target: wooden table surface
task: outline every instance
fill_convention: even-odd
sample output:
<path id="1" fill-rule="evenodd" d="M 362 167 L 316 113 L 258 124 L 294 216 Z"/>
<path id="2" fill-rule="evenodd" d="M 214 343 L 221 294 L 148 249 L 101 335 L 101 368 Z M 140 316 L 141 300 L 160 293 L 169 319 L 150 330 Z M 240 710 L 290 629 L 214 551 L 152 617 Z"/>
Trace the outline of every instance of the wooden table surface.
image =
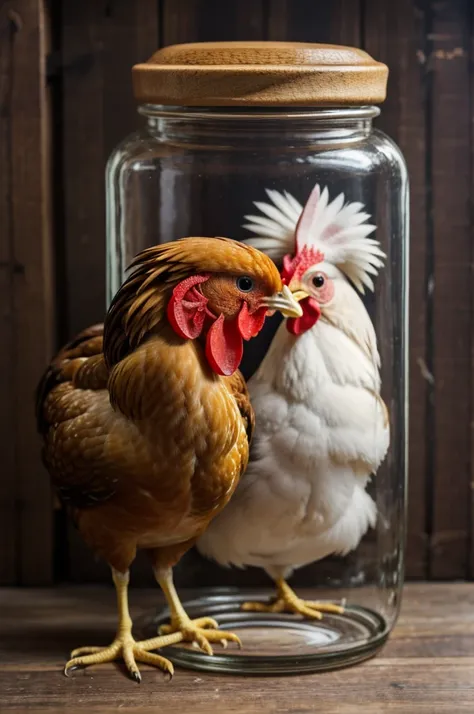
<path id="1" fill-rule="evenodd" d="M 110 642 L 115 628 L 114 594 L 111 589 L 95 587 L 63 587 L 55 589 L 0 589 L 0 711 L 87 712 L 128 711 L 159 714 L 202 714 L 215 710 L 223 714 L 274 714 L 314 712 L 325 714 L 443 713 L 474 712 L 474 584 L 410 584 L 406 587 L 402 614 L 390 641 L 377 657 L 361 665 L 329 673 L 287 677 L 241 677 L 177 670 L 173 682 L 167 683 L 157 671 L 142 665 L 142 685 L 132 682 L 113 664 L 80 671 L 67 679 L 62 673 L 64 659 L 70 649 L 78 645 Z M 133 614 L 138 615 L 157 606 L 157 590 L 131 590 Z"/>

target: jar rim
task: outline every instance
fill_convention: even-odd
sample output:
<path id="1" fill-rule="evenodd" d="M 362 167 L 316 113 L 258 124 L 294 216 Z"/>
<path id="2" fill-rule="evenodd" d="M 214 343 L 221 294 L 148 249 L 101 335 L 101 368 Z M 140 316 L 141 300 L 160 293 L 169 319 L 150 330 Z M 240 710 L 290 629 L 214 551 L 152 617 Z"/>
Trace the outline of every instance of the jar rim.
<path id="1" fill-rule="evenodd" d="M 187 118 L 201 120 L 269 120 L 343 120 L 347 119 L 358 120 L 372 119 L 380 115 L 379 107 L 371 105 L 364 106 L 312 108 L 311 110 L 291 107 L 277 107 L 273 108 L 261 107 L 243 107 L 242 109 L 234 107 L 193 107 L 146 104 L 140 104 L 137 111 L 144 116 L 155 117 Z"/>

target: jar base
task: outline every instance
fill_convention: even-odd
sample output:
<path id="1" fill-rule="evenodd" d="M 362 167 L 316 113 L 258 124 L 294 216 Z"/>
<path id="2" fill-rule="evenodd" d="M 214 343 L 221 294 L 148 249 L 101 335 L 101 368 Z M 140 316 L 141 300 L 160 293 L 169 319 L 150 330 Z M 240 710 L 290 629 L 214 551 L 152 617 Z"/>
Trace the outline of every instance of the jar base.
<path id="1" fill-rule="evenodd" d="M 162 653 L 176 665 L 189 669 L 240 675 L 284 675 L 317 672 L 340 668 L 361 662 L 375 655 L 387 639 L 390 628 L 382 616 L 369 608 L 344 603 L 345 611 L 343 615 L 325 614 L 322 620 L 305 620 L 295 615 L 245 612 L 241 610 L 242 603 L 249 600 L 268 601 L 268 593 L 224 591 L 224 593 L 203 596 L 183 603 L 185 609 L 191 618 L 207 616 L 213 617 L 222 629 L 235 631 L 242 640 L 243 647 L 240 651 L 231 643 L 226 650 L 214 645 L 214 656 L 210 657 L 189 644 L 177 645 L 163 649 Z M 169 612 L 167 608 L 142 620 L 141 628 L 145 638 L 155 636 L 158 627 L 169 621 Z"/>

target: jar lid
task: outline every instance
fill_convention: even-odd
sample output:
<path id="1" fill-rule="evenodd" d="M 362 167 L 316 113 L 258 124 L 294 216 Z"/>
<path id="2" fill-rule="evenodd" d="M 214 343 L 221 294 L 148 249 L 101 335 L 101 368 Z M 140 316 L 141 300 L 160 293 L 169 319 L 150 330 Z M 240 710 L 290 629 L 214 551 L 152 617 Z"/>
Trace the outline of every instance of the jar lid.
<path id="1" fill-rule="evenodd" d="M 338 45 L 286 42 L 209 42 L 173 45 L 159 50 L 145 63 L 135 65 L 132 70 L 135 99 L 140 103 L 189 106 L 285 106 L 378 104 L 385 100 L 388 68 L 360 49 Z"/>

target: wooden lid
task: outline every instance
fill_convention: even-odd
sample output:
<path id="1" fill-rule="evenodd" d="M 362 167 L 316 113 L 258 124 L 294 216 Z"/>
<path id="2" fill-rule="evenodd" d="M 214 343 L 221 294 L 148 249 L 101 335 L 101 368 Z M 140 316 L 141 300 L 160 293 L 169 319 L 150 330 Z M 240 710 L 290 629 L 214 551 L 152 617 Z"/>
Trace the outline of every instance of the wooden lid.
<path id="1" fill-rule="evenodd" d="M 279 42 L 250 42 L 216 42 L 174 45 L 158 50 L 147 62 L 133 66 L 133 84 L 135 97 L 139 103 L 190 106 L 287 106 L 376 104 L 385 101 L 388 67 L 375 60 L 362 50 L 350 47 L 322 44 Z"/>

